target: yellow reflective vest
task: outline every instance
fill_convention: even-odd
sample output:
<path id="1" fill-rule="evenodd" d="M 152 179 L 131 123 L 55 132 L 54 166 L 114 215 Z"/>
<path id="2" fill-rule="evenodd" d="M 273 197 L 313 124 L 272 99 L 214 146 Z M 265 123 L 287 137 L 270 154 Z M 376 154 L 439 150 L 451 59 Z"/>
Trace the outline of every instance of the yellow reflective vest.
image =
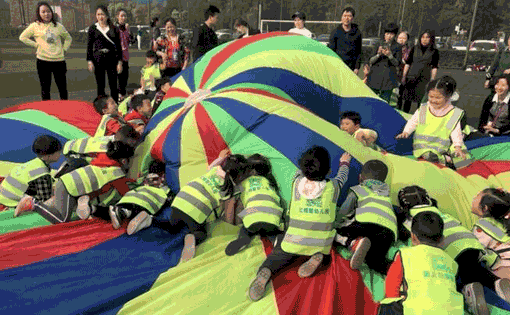
<path id="1" fill-rule="evenodd" d="M 282 228 L 281 221 L 283 214 L 283 210 L 280 205 L 280 198 L 269 182 L 267 178 L 260 176 L 252 176 L 241 182 L 241 190 L 240 199 L 243 204 L 244 210 L 237 215 L 242 219 L 244 227 L 248 228 L 255 223 L 268 223 L 276 226 Z"/>
<path id="2" fill-rule="evenodd" d="M 166 202 L 168 193 L 169 193 L 170 189 L 166 186 L 161 187 L 161 188 L 144 185 L 128 192 L 122 197 L 118 203 L 119 207 L 123 204 L 134 204 L 139 206 L 143 208 L 152 214 L 154 214 L 160 210 Z"/>
<path id="3" fill-rule="evenodd" d="M 108 183 L 125 176 L 125 173 L 121 167 L 114 166 L 110 167 L 99 167 L 92 165 L 87 165 L 89 166 L 82 167 L 64 175 L 60 178 L 71 196 L 78 197 L 84 195 L 86 195 L 99 190 Z M 103 204 L 109 204 L 110 201 Z"/>
<path id="4" fill-rule="evenodd" d="M 27 190 L 29 182 L 45 175 L 50 174 L 50 168 L 39 158 L 35 158 L 35 159 L 14 167 L 10 173 L 0 184 L 0 203 L 8 207 L 15 207 L 21 199 Z"/>
<path id="5" fill-rule="evenodd" d="M 336 181 L 328 181 L 322 194 L 317 199 L 306 199 L 300 195 L 298 188 L 300 181 L 306 178 L 301 175 L 294 180 L 292 190 L 292 198 L 290 203 L 288 228 L 283 239 L 281 246 L 284 251 L 291 254 L 312 256 L 317 253 L 329 254 L 336 232 L 334 228 L 334 223 L 336 216 L 336 205 L 340 192 L 340 187 Z"/>
<path id="6" fill-rule="evenodd" d="M 67 156 L 71 154 L 77 154 L 83 156 L 88 156 L 94 153 L 107 153 L 107 146 L 109 142 L 114 140 L 114 136 L 109 136 L 107 137 L 90 137 L 71 140 L 67 141 L 64 146 L 63 151 L 63 155 Z"/>
<path id="7" fill-rule="evenodd" d="M 111 120 L 113 119 L 119 121 L 120 124 L 125 124 L 125 123 L 121 117 L 117 116 L 114 117 L 114 116 L 107 114 L 109 115 L 103 115 L 99 125 L 95 132 L 94 137 L 102 137 L 106 135 L 106 131 L 107 123 Z"/>

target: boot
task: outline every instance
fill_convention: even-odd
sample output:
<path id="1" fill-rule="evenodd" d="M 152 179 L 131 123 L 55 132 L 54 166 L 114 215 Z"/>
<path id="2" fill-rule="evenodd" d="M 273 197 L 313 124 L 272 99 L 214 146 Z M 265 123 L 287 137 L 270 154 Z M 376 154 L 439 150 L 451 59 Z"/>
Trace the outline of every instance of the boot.
<path id="1" fill-rule="evenodd" d="M 306 278 L 312 276 L 313 274 L 322 263 L 324 256 L 322 253 L 316 253 L 306 262 L 299 267 L 298 272 L 298 276 L 301 278 Z"/>
<path id="2" fill-rule="evenodd" d="M 271 272 L 269 268 L 262 268 L 258 271 L 257 275 L 252 281 L 249 287 L 248 292 L 248 296 L 251 301 L 257 301 L 261 299 L 264 295 L 266 290 L 267 284 L 269 281 L 271 277 Z"/>
<path id="3" fill-rule="evenodd" d="M 356 270 L 360 268 L 364 262 L 367 254 L 370 249 L 371 245 L 371 240 L 366 237 L 362 237 L 364 238 L 358 238 L 355 240 L 351 242 L 351 249 L 354 253 L 352 257 L 351 256 L 350 265 L 351 269 Z"/>
<path id="4" fill-rule="evenodd" d="M 480 283 L 476 282 L 472 283 L 466 285 L 462 290 L 462 292 L 465 298 L 468 309 L 473 315 L 489 315 L 489 311 L 486 302 L 483 287 Z"/>

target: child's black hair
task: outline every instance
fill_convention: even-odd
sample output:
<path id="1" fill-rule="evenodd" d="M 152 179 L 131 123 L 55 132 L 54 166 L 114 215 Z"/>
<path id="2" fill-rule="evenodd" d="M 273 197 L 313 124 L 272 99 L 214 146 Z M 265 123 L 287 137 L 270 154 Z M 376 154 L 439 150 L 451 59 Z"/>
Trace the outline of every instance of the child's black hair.
<path id="1" fill-rule="evenodd" d="M 117 132 L 116 135 L 118 135 L 119 140 L 123 138 L 128 138 L 132 139 L 137 140 L 140 138 L 140 134 L 137 132 L 136 131 L 133 126 L 129 125 L 126 124 L 126 125 L 121 126 Z"/>
<path id="2" fill-rule="evenodd" d="M 101 115 L 104 115 L 103 110 L 107 108 L 107 101 L 112 97 L 108 95 L 99 95 L 94 99 L 93 104 L 96 111 L 97 112 Z"/>
<path id="3" fill-rule="evenodd" d="M 165 174 L 166 170 L 166 165 L 165 163 L 158 160 L 153 160 L 149 165 L 149 173 L 152 173 L 160 175 Z"/>
<path id="4" fill-rule="evenodd" d="M 482 191 L 483 196 L 481 198 L 480 202 L 480 206 L 483 210 L 486 206 L 487 208 L 484 217 L 491 217 L 495 219 L 503 224 L 507 230 L 507 234 L 510 235 L 510 219 L 506 219 L 505 216 L 509 213 L 510 209 L 510 194 L 502 189 L 491 188 L 487 188 Z"/>
<path id="5" fill-rule="evenodd" d="M 158 57 L 155 51 L 151 50 L 150 50 L 146 52 L 146 58 L 155 58 L 157 60 Z"/>
<path id="6" fill-rule="evenodd" d="M 355 125 L 359 125 L 361 122 L 361 117 L 359 113 L 358 112 L 350 111 L 346 111 L 348 112 L 343 112 L 340 117 L 340 122 L 344 119 L 348 119 L 352 121 Z"/>
<path id="7" fill-rule="evenodd" d="M 123 159 L 127 159 L 131 158 L 134 154 L 134 148 L 131 146 L 121 141 L 110 141 L 107 146 L 107 150 L 106 154 L 110 159 L 115 160 L 119 162 Z"/>
<path id="8" fill-rule="evenodd" d="M 136 111 L 137 111 L 139 107 L 143 106 L 143 101 L 146 100 L 151 100 L 149 96 L 144 94 L 140 94 L 138 95 L 134 95 L 130 102 L 130 108 Z"/>
<path id="9" fill-rule="evenodd" d="M 171 78 L 166 76 L 155 80 L 155 84 L 157 91 L 161 91 L 162 86 L 166 84 L 166 83 L 170 83 L 170 86 L 172 83 Z"/>
<path id="10" fill-rule="evenodd" d="M 261 154 L 253 154 L 247 158 L 247 169 L 254 171 L 258 175 L 266 178 L 269 180 L 270 184 L 277 193 L 279 193 L 279 188 L 276 180 L 272 172 L 272 167 L 269 159 Z"/>
<path id="11" fill-rule="evenodd" d="M 408 186 L 401 189 L 398 193 L 398 197 L 399 203 L 401 208 L 407 212 L 415 206 L 426 205 L 437 207 L 437 201 L 429 196 L 425 189 L 416 185 Z"/>
<path id="12" fill-rule="evenodd" d="M 429 82 L 427 86 L 427 93 L 432 90 L 435 89 L 441 90 L 443 95 L 447 98 L 450 98 L 454 93 L 456 89 L 457 84 L 455 80 L 450 76 L 444 76 L 440 78 Z"/>
<path id="13" fill-rule="evenodd" d="M 128 83 L 126 86 L 126 91 L 127 95 L 134 95 L 135 91 L 141 88 L 141 86 L 139 84 L 135 83 Z"/>
<path id="14" fill-rule="evenodd" d="M 384 182 L 386 178 L 388 173 L 388 169 L 387 165 L 383 162 L 378 160 L 368 160 L 363 166 L 360 175 L 362 180 L 374 179 L 379 181 Z"/>
<path id="15" fill-rule="evenodd" d="M 42 135 L 37 137 L 34 141 L 32 145 L 32 151 L 39 157 L 52 154 L 61 150 L 62 150 L 62 145 L 60 141 L 56 138 L 52 136 L 48 135 Z"/>
<path id="16" fill-rule="evenodd" d="M 309 180 L 316 181 L 324 181 L 330 170 L 330 155 L 326 148 L 319 146 L 314 146 L 306 151 L 302 156 L 299 161 L 299 167 L 305 177 Z"/>
<path id="17" fill-rule="evenodd" d="M 411 231 L 417 238 L 420 242 L 429 245 L 433 246 L 437 246 L 440 242 L 443 236 L 444 227 L 444 223 L 441 217 L 437 214 L 433 212 L 429 211 L 424 211 L 426 212 L 421 212 L 414 216 L 412 222 Z"/>
<path id="18" fill-rule="evenodd" d="M 225 178 L 224 183 L 220 188 L 225 196 L 232 196 L 234 192 L 234 186 L 240 183 L 246 171 L 247 163 L 246 158 L 242 155 L 238 154 L 234 154 L 229 156 L 222 164 L 222 168 L 225 172 Z"/>

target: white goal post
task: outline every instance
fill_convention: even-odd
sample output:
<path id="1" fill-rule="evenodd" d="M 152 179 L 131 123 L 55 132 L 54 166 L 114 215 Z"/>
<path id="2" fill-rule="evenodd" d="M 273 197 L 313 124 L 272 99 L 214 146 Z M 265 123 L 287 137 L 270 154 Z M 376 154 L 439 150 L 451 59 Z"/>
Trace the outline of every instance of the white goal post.
<path id="1" fill-rule="evenodd" d="M 259 28 L 262 34 L 268 32 L 267 28 L 269 23 L 294 23 L 294 21 L 292 20 L 275 20 L 261 19 L 259 24 Z M 306 25 L 313 24 L 340 24 L 343 22 L 339 21 L 311 21 L 305 20 Z M 266 30 L 264 30 L 264 23 L 266 26 Z"/>

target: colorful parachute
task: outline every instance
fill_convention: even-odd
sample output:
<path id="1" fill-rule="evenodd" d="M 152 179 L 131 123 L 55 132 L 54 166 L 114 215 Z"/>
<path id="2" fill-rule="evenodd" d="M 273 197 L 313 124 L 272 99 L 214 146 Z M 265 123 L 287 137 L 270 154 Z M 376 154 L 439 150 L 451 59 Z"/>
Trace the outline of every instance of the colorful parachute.
<path id="1" fill-rule="evenodd" d="M 303 37 L 286 33 L 269 33 L 238 40 L 221 46 L 209 53 L 178 77 L 147 129 L 144 142 L 139 148 L 134 174 L 142 173 L 150 158 L 167 162 L 167 182 L 176 191 L 188 181 L 202 174 L 223 148 L 228 147 L 236 154 L 262 153 L 270 158 L 284 197 L 288 202 L 291 181 L 301 152 L 313 145 L 324 145 L 332 155 L 332 173 L 337 172 L 339 156 L 346 150 L 354 156 L 347 186 L 356 184 L 361 164 L 371 159 L 383 160 L 390 168 L 389 180 L 394 198 L 398 189 L 410 184 L 421 184 L 438 200 L 441 209 L 457 217 L 468 227 L 475 221 L 469 210 L 472 197 L 485 186 L 510 188 L 510 162 L 498 158 L 508 147 L 503 139 L 472 143 L 477 155 L 485 158 L 457 172 L 404 157 L 411 152 L 411 140 L 398 141 L 393 138 L 404 127 L 405 119 L 379 99 L 328 49 L 321 44 Z M 332 262 L 309 279 L 299 279 L 296 273 L 299 262 L 275 278 L 265 298 L 256 303 L 249 302 L 245 291 L 271 246 L 267 241 L 257 239 L 244 251 L 233 257 L 224 256 L 225 246 L 236 237 L 239 228 L 220 222 L 210 228 L 210 238 L 198 247 L 197 258 L 174 269 L 180 255 L 184 230 L 175 235 L 151 228 L 131 236 L 121 235 L 99 219 L 15 232 L 0 236 L 1 258 L 0 277 L 3 281 L 1 311 L 13 313 L 184 314 L 375 314 L 376 302 L 384 296 L 383 279 L 367 269 L 355 273 L 348 267 L 346 251 L 332 251 Z M 382 154 L 365 147 L 338 128 L 339 112 L 357 110 L 363 118 L 362 124 L 379 132 L 378 144 L 390 153 Z M 493 292 L 486 290 L 493 314 L 509 314 L 510 306 L 496 298 Z M 170 209 L 166 209 L 160 216 L 168 217 Z"/>

